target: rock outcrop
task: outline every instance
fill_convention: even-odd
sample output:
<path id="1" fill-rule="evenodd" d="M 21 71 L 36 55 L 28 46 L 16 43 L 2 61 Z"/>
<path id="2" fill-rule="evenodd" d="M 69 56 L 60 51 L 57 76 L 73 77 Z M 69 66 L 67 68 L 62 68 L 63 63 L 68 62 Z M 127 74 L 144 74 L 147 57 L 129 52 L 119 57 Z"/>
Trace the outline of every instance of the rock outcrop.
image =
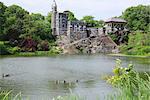
<path id="1" fill-rule="evenodd" d="M 89 36 L 91 37 L 81 39 L 77 41 L 75 41 L 71 43 L 69 42 L 69 38 L 68 40 L 66 35 L 66 37 L 64 36 L 58 39 L 58 44 L 63 50 L 65 54 L 77 54 L 81 53 L 86 54 L 103 53 L 116 53 L 120 52 L 118 50 L 118 48 L 115 42 L 107 35 L 101 34 L 102 35 L 93 36 Z"/>

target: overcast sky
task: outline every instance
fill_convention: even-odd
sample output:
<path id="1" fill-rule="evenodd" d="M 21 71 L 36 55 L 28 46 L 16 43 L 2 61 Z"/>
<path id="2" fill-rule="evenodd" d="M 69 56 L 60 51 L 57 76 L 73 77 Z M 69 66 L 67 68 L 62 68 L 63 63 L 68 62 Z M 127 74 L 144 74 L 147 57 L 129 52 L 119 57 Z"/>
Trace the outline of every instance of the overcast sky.
<path id="1" fill-rule="evenodd" d="M 80 19 L 81 18 L 86 15 L 91 15 L 95 17 L 97 19 L 102 19 L 104 20 L 111 17 L 116 16 L 120 16 L 125 9 L 131 6 L 135 6 L 140 4 L 149 5 L 150 5 L 150 0 L 56 0 L 58 7 L 58 9 L 60 12 L 65 10 L 69 10 L 73 12 L 74 12 L 75 16 Z M 0 0 L 2 2 L 6 5 L 9 6 L 13 4 L 16 4 L 22 7 L 28 11 L 32 13 L 40 13 L 44 15 L 48 15 L 46 14 L 51 11 L 51 7 L 53 0 Z"/>

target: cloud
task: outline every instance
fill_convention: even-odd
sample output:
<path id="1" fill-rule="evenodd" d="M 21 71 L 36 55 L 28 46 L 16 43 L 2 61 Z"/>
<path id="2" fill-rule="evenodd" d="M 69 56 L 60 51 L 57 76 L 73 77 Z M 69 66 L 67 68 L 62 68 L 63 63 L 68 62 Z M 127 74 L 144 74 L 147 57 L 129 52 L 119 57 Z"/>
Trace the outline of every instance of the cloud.
<path id="1" fill-rule="evenodd" d="M 56 0 L 58 6 L 58 10 L 60 11 L 69 10 L 74 12 L 77 17 L 77 18 L 81 18 L 86 15 L 91 15 L 95 16 L 96 19 L 106 19 L 110 17 L 122 15 L 120 14 L 127 8 L 131 6 L 135 6 L 141 4 L 146 4 L 146 5 L 150 4 L 149 0 Z M 0 0 L 5 4 L 9 6 L 9 5 L 16 4 L 22 7 L 30 12 L 38 13 L 42 13 L 43 15 L 47 15 L 47 13 L 51 11 L 51 7 L 52 3 L 53 0 Z"/>

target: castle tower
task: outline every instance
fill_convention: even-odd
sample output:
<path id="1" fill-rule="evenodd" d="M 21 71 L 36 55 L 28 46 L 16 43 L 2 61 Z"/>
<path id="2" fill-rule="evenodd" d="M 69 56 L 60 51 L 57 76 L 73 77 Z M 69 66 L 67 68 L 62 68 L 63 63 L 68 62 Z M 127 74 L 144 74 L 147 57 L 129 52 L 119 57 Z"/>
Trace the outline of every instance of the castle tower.
<path id="1" fill-rule="evenodd" d="M 54 36 L 57 36 L 56 27 L 56 23 L 57 9 L 57 5 L 55 0 L 53 0 L 52 9 L 51 23 L 52 33 Z"/>

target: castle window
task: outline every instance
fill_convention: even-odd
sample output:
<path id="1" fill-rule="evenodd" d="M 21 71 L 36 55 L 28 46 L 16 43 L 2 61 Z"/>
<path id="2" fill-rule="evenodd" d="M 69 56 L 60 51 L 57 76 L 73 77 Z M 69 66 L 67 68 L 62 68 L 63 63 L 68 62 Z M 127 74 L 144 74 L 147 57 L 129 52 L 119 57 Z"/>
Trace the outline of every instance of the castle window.
<path id="1" fill-rule="evenodd" d="M 82 27 L 81 25 L 80 30 L 83 31 L 83 26 Z"/>
<path id="2" fill-rule="evenodd" d="M 62 27 L 64 27 L 64 24 L 62 24 Z"/>

